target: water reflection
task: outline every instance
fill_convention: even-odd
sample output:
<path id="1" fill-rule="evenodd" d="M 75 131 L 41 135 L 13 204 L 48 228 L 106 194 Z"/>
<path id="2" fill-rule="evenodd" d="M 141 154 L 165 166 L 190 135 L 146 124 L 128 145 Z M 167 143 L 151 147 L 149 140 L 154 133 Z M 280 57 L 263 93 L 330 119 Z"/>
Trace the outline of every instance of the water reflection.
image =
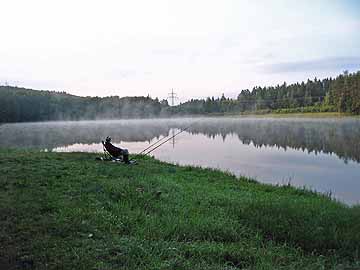
<path id="1" fill-rule="evenodd" d="M 92 144 L 97 143 L 110 134 L 115 142 L 150 142 L 155 139 L 171 135 L 173 128 L 182 129 L 192 124 L 188 131 L 192 134 L 203 134 L 210 138 L 220 135 L 225 142 L 227 136 L 235 134 L 243 144 L 252 144 L 256 147 L 273 146 L 284 149 L 290 148 L 316 154 L 320 152 L 336 155 L 346 162 L 350 160 L 360 162 L 360 119 L 270 119 L 248 118 L 203 118 L 201 119 L 177 119 L 143 120 L 101 121 L 61 122 L 17 124 L 7 124 L 0 127 L 0 147 L 31 147 L 52 149 L 77 144 Z M 176 142 L 171 141 L 174 147 Z"/>
<path id="2" fill-rule="evenodd" d="M 171 136 L 180 130 L 190 126 L 187 130 L 152 153 L 161 160 L 177 163 L 203 166 L 227 170 L 239 175 L 246 175 L 267 183 L 280 183 L 289 181 L 296 186 L 306 186 L 322 192 L 332 191 L 337 198 L 350 204 L 360 202 L 360 118 L 332 119 L 302 119 L 228 118 L 211 118 L 189 119 L 124 120 L 118 121 L 51 122 L 46 123 L 8 124 L 0 126 L 0 147 L 32 147 L 57 151 L 102 151 L 101 140 L 110 134 L 115 143 L 127 148 L 133 153 L 139 152 L 160 138 Z"/>

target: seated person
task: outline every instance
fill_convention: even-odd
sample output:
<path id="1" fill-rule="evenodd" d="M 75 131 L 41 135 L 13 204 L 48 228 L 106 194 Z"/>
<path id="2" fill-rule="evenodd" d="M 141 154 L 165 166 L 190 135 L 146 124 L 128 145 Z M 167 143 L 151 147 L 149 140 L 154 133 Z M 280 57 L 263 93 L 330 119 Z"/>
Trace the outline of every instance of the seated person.
<path id="1" fill-rule="evenodd" d="M 121 158 L 125 163 L 129 163 L 129 154 L 127 149 L 122 149 L 111 144 L 111 138 L 109 137 L 107 137 L 105 141 L 106 142 L 102 141 L 102 143 L 105 148 L 110 155 L 115 158 Z"/>

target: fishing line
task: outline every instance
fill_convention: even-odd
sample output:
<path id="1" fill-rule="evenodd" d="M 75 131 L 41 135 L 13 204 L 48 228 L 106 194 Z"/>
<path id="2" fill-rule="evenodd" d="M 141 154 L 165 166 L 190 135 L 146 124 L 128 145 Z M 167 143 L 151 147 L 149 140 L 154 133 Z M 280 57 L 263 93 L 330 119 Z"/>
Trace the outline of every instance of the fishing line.
<path id="1" fill-rule="evenodd" d="M 170 140 L 174 138 L 181 133 L 187 130 L 196 123 L 201 120 L 197 120 L 199 121 L 196 121 L 182 130 L 172 136 L 173 137 L 168 138 L 169 137 L 169 136 L 164 137 L 152 144 L 145 149 L 140 152 L 139 154 L 141 154 L 143 153 L 150 148 L 163 140 L 167 138 L 168 139 L 162 143 L 158 145 L 154 148 L 143 155 L 146 155 L 150 153 L 156 149 Z M 131 158 L 130 161 L 134 159 L 132 158 Z"/>
<path id="2" fill-rule="evenodd" d="M 144 154 L 145 155 L 147 155 L 161 146 L 167 142 L 174 138 L 178 135 L 190 128 L 194 123 L 193 124 L 180 131 L 169 138 L 160 144 L 158 145 L 154 148 Z"/>
<path id="3" fill-rule="evenodd" d="M 139 153 L 138 154 L 138 155 L 142 154 L 149 149 L 160 142 L 167 138 L 168 138 L 170 139 L 166 140 L 164 143 L 173 138 L 184 131 L 188 129 L 196 123 L 199 121 L 196 121 L 194 122 L 190 125 L 186 127 L 186 128 L 182 130 L 178 133 L 176 134 L 169 138 L 169 135 L 160 139 L 149 146 L 143 150 Z M 147 153 L 143 155 L 146 155 L 150 152 Z M 157 146 L 159 146 L 163 144 L 163 143 L 159 145 Z M 154 149 L 156 149 L 155 147 Z"/>
<path id="4" fill-rule="evenodd" d="M 164 137 L 158 140 L 157 141 L 146 148 L 139 153 L 137 154 L 139 155 L 143 153 L 147 150 L 151 148 L 153 146 L 165 139 L 169 137 L 170 136 L 165 136 L 167 137 Z"/>

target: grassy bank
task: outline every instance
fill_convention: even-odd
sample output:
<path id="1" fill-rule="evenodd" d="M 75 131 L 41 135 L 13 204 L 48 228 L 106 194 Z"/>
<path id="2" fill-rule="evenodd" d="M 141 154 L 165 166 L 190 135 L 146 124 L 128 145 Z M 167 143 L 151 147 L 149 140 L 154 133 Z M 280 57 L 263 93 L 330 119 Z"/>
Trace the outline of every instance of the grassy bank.
<path id="1" fill-rule="evenodd" d="M 264 111 L 261 110 L 257 111 L 251 111 L 240 113 L 213 113 L 202 115 L 205 117 L 240 117 L 238 116 L 245 117 L 250 117 L 267 118 L 271 117 L 272 118 L 340 118 L 349 117 L 356 118 L 360 117 L 359 115 L 352 114 L 348 113 L 332 112 L 292 112 L 272 111 L 268 111 L 270 110 Z M 200 117 L 197 115 L 193 115 L 193 117 Z"/>
<path id="2" fill-rule="evenodd" d="M 75 153 L 47 153 L 0 150 L 0 269 L 12 269 L 16 267 L 23 269 L 346 269 L 350 265 L 359 267 L 360 231 L 360 207 L 349 207 L 314 193 L 289 187 L 275 187 L 261 184 L 217 171 L 171 165 L 146 157 L 137 157 L 139 164 L 131 166 L 95 161 L 95 154 Z"/>
<path id="3" fill-rule="evenodd" d="M 248 116 L 262 117 L 267 118 L 267 117 L 280 118 L 339 118 L 350 117 L 354 118 L 355 117 L 359 117 L 359 116 L 351 114 L 342 113 L 336 112 L 307 112 L 301 113 L 297 112 L 289 113 L 273 112 L 269 112 L 271 113 L 261 114 L 255 114 L 253 115 L 249 114 Z"/>

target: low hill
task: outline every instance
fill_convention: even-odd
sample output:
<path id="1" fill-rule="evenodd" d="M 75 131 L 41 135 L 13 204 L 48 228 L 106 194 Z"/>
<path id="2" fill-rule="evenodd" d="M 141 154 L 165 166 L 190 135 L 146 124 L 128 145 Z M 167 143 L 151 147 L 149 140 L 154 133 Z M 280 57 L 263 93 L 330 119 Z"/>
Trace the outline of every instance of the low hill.
<path id="1" fill-rule="evenodd" d="M 256 86 L 251 91 L 247 89 L 241 91 L 236 99 L 227 98 L 223 95 L 217 98 L 193 99 L 176 106 L 169 106 L 165 99 L 160 102 L 157 98 L 153 99 L 149 97 L 122 97 L 114 96 L 101 98 L 97 97 L 82 97 L 68 94 L 64 92 L 43 91 L 7 86 L 0 86 L 0 122 L 18 122 L 64 120 L 120 119 L 125 118 L 146 118 L 150 117 L 192 115 L 254 113 L 261 114 L 273 112 L 278 113 L 329 112 L 337 112 L 353 114 L 360 114 L 360 71 L 353 73 L 345 72 L 335 78 L 328 78 L 321 80 L 316 79 L 300 83 L 279 85 L 267 87 Z"/>
<path id="2" fill-rule="evenodd" d="M 19 122 L 40 121 L 63 120 L 100 119 L 137 118 L 157 117 L 168 108 L 167 102 L 161 102 L 157 99 L 153 99 L 149 97 L 122 97 L 114 96 L 101 98 L 99 97 L 81 97 L 68 94 L 64 92 L 46 91 L 41 91 L 23 88 L 8 86 L 0 86 L 0 122 Z"/>

